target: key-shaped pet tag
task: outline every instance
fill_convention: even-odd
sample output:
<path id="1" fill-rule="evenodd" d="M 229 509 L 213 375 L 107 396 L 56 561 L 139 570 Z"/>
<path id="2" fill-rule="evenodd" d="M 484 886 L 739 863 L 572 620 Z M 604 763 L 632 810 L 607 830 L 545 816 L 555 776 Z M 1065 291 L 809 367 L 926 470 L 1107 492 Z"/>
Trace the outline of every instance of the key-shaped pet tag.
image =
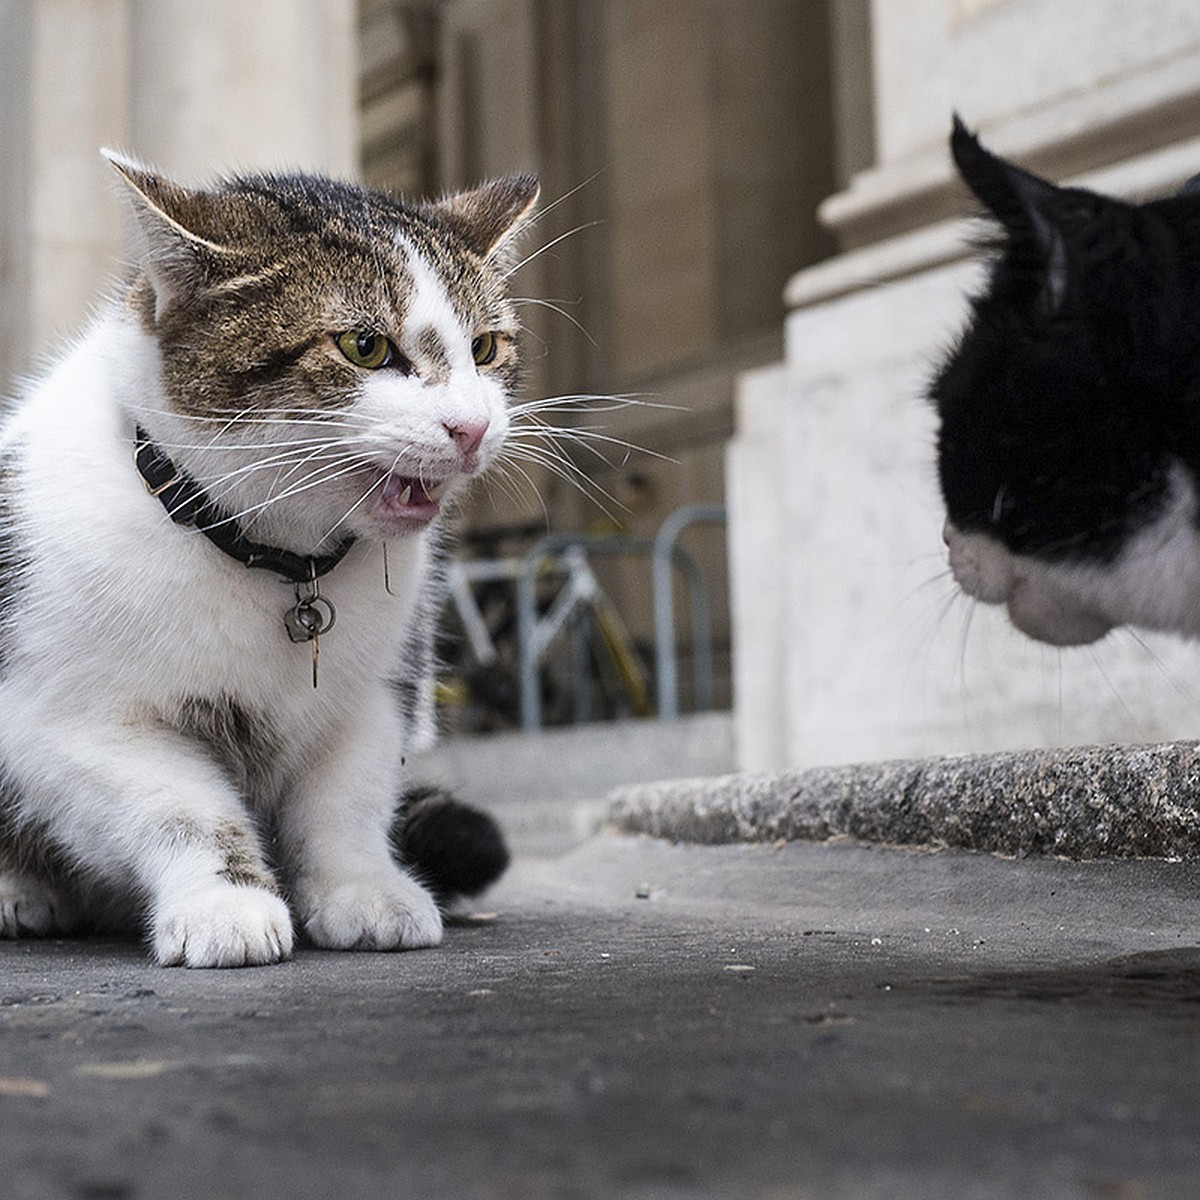
<path id="1" fill-rule="evenodd" d="M 319 636 L 333 628 L 336 620 L 336 611 L 331 601 L 320 594 L 315 580 L 306 585 L 296 584 L 296 603 L 285 615 L 285 626 L 290 640 L 295 643 L 311 642 L 312 648 L 313 687 L 317 688 L 319 648 Z"/>

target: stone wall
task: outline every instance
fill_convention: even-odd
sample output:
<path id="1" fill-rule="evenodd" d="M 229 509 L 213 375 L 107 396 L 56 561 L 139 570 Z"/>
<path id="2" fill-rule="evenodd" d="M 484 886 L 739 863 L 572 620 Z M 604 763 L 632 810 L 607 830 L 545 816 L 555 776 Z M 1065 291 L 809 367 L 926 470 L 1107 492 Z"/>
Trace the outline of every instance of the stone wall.
<path id="1" fill-rule="evenodd" d="M 0 386 L 8 393 L 19 378 L 76 331 L 121 271 L 121 199 L 98 147 L 118 147 L 189 181 L 202 182 L 218 169 L 305 166 L 353 176 L 358 164 L 356 5 L 353 0 L 204 0 L 0 0 L 0 149 L 5 167 L 0 196 Z"/>

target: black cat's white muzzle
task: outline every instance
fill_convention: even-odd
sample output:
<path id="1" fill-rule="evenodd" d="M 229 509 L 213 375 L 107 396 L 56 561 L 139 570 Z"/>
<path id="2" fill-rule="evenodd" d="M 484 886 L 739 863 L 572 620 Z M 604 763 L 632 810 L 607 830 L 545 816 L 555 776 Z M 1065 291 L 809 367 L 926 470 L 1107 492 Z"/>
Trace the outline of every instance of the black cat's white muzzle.
<path id="1" fill-rule="evenodd" d="M 1108 633 L 1115 624 L 1054 577 L 1055 568 L 1051 565 L 1013 555 L 998 541 L 986 534 L 961 532 L 947 521 L 942 534 L 949 551 L 949 564 L 955 580 L 966 594 L 985 604 L 1005 604 L 1011 622 L 1019 630 L 1035 640 L 1058 646 L 1082 645 L 1096 641 Z"/>

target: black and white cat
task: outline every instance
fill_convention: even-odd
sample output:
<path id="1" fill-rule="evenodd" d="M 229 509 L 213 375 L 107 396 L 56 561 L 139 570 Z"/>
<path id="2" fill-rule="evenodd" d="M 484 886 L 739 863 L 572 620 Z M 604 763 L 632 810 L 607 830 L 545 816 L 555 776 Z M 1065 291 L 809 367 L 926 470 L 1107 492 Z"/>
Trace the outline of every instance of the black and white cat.
<path id="1" fill-rule="evenodd" d="M 157 962 L 211 967 L 276 962 L 293 950 L 293 914 L 316 945 L 389 949 L 437 944 L 443 927 L 435 897 L 394 856 L 393 823 L 424 654 L 422 620 L 442 506 L 502 453 L 517 369 L 517 320 L 506 290 L 510 246 L 538 198 L 535 178 L 517 175 L 437 203 L 410 207 L 358 187 L 307 175 L 234 177 L 209 190 L 187 189 L 119 156 L 110 156 L 132 197 L 146 251 L 141 270 L 51 372 L 19 401 L 0 437 L 0 935 L 47 934 L 99 919 L 144 921 Z M 408 845 L 438 858 L 438 801 L 426 799 Z M 485 847 L 476 883 L 502 870 L 503 846 Z"/>
<path id="2" fill-rule="evenodd" d="M 1035 639 L 1058 645 L 1090 643 L 1121 624 L 1200 637 L 1200 195 L 1185 187 L 1179 195 L 1137 204 L 1047 182 L 991 154 L 956 118 L 950 146 L 962 177 L 1001 226 L 987 289 L 973 301 L 971 321 L 930 388 L 940 419 L 938 454 L 951 570 L 964 592 L 985 603 L 1006 605 L 1012 624 Z"/>

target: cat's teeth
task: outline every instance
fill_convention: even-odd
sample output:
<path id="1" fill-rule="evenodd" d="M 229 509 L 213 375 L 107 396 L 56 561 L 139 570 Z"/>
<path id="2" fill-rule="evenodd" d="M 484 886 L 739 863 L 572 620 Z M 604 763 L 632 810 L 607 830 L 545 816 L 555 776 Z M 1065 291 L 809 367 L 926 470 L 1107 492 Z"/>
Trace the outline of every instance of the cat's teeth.
<path id="1" fill-rule="evenodd" d="M 405 489 L 399 494 L 398 501 L 400 505 L 407 505 L 410 503 L 413 489 L 411 483 L 405 487 Z"/>

